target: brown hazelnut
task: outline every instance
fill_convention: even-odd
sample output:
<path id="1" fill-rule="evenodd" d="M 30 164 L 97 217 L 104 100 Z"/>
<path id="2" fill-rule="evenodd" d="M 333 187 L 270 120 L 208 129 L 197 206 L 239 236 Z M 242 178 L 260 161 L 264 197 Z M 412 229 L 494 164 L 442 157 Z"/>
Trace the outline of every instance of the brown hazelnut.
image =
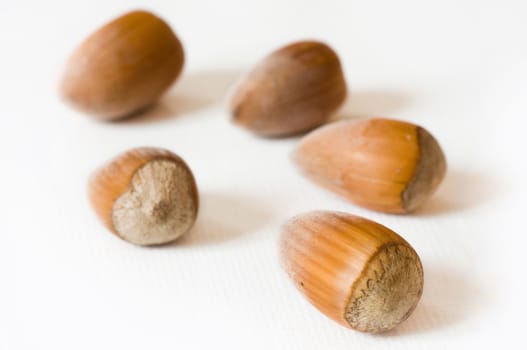
<path id="1" fill-rule="evenodd" d="M 336 122 L 318 129 L 307 135 L 302 139 L 294 155 L 294 160 L 299 167 L 310 179 L 324 187 L 343 196 L 357 204 L 370 209 L 392 213 L 407 213 L 415 210 L 431 196 L 440 184 L 446 172 L 446 161 L 442 149 L 434 137 L 426 129 L 407 122 L 385 119 L 371 119 L 367 120 L 348 120 Z"/>
<path id="2" fill-rule="evenodd" d="M 173 241 L 190 230 L 196 219 L 198 208 L 198 192 L 192 172 L 185 162 L 178 156 L 171 152 L 163 149 L 142 147 L 130 150 L 116 157 L 96 171 L 91 177 L 88 184 L 88 195 L 93 208 L 106 227 L 120 238 L 137 245 L 156 245 Z"/>
<path id="3" fill-rule="evenodd" d="M 287 136 L 308 131 L 326 122 L 342 103 L 346 96 L 346 86 L 340 61 L 337 55 L 330 47 L 323 43 L 314 41 L 301 41 L 286 46 L 272 53 L 267 57 L 241 82 L 231 100 L 231 109 L 233 121 L 259 135 L 271 137 Z"/>
<path id="4" fill-rule="evenodd" d="M 409 317 L 420 299 L 423 289 L 423 270 L 419 257 L 409 243 L 393 231 L 375 222 L 355 216 L 339 212 L 316 211 L 297 216 L 284 224 L 280 241 L 280 255 L 282 266 L 300 292 L 318 309 L 327 316 L 343 326 L 364 332 L 377 333 L 390 330 Z"/>
<path id="5" fill-rule="evenodd" d="M 184 61 L 184 53 L 181 43 L 169 26 L 160 18 L 151 13 L 137 10 L 127 13 L 115 19 L 92 34 L 78 47 L 69 60 L 62 80 L 61 91 L 63 97 L 78 109 L 92 115 L 101 120 L 112 120 L 128 116 L 144 109 L 154 103 L 160 96 L 178 77 L 182 69 Z"/>

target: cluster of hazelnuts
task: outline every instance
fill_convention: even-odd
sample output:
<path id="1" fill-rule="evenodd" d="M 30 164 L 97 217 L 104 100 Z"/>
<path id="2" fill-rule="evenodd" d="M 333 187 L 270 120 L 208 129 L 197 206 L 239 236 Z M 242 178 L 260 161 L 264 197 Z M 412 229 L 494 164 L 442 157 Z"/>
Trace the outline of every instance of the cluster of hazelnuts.
<path id="1" fill-rule="evenodd" d="M 240 82 L 230 101 L 232 121 L 262 137 L 281 137 L 311 132 L 300 141 L 293 158 L 302 172 L 314 182 L 366 208 L 389 213 L 409 213 L 419 207 L 437 188 L 446 172 L 445 157 L 436 139 L 424 128 L 406 122 L 381 118 L 338 121 L 325 125 L 347 97 L 347 88 L 339 57 L 328 45 L 316 41 L 301 41 L 286 46 L 271 53 Z M 339 212 L 318 211 L 296 216 L 283 226 L 279 245 L 282 266 L 298 288 L 315 307 L 342 325 L 361 331 L 374 333 L 390 330 L 409 316 L 421 297 L 423 286 L 423 270 L 419 257 L 409 243 L 390 229 L 367 219 Z M 69 59 L 60 90 L 65 99 L 77 108 L 105 122 L 137 115 L 154 103 L 180 75 L 184 61 L 183 46 L 167 23 L 153 14 L 145 11 L 132 11 L 108 23 L 85 40 Z M 133 149 L 114 158 L 94 173 L 89 182 L 89 197 L 96 214 L 115 235 L 133 244 L 151 246 L 173 241 L 190 230 L 197 217 L 199 197 L 194 175 L 183 159 L 168 150 L 147 147 Z"/>

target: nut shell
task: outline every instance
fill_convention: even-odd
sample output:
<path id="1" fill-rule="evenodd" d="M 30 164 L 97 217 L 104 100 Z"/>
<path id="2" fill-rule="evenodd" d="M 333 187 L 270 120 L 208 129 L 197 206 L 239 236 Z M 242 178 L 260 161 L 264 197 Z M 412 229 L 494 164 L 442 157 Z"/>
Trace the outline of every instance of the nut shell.
<path id="1" fill-rule="evenodd" d="M 196 219 L 198 208 L 198 190 L 191 170 L 181 158 L 172 152 L 163 149 L 143 147 L 130 150 L 116 157 L 93 173 L 88 184 L 88 196 L 93 208 L 100 219 L 110 231 L 125 240 L 138 245 L 156 245 L 166 243 L 174 240 L 190 230 Z"/>
<path id="2" fill-rule="evenodd" d="M 153 104 L 160 96 L 178 77 L 184 64 L 184 53 L 181 43 L 167 23 L 152 13 L 138 10 L 127 13 L 115 19 L 92 34 L 77 48 L 68 61 L 62 81 L 61 92 L 64 98 L 78 109 L 102 120 L 112 120 L 129 116 Z"/>
<path id="3" fill-rule="evenodd" d="M 270 137 L 288 136 L 308 131 L 326 122 L 342 103 L 346 96 L 346 86 L 340 61 L 337 55 L 330 47 L 323 43 L 315 41 L 301 41 L 286 46 L 272 53 L 267 57 L 241 82 L 231 100 L 231 110 L 233 121 L 259 135 Z"/>
<path id="4" fill-rule="evenodd" d="M 296 164 L 311 180 L 359 205 L 371 209 L 391 213 L 407 213 L 413 211 L 423 204 L 435 191 L 441 182 L 446 172 L 446 162 L 444 154 L 435 138 L 423 128 L 410 123 L 387 119 L 370 119 L 368 120 L 348 120 L 336 122 L 316 130 L 302 139 L 293 157 Z"/>
<path id="5" fill-rule="evenodd" d="M 300 292 L 321 312 L 343 326 L 364 332 L 377 333 L 392 329 L 409 317 L 420 299 L 423 288 L 423 270 L 419 257 L 411 246 L 399 235 L 387 228 L 370 220 L 339 212 L 316 211 L 300 215 L 287 222 L 283 227 L 279 245 L 282 267 Z"/>

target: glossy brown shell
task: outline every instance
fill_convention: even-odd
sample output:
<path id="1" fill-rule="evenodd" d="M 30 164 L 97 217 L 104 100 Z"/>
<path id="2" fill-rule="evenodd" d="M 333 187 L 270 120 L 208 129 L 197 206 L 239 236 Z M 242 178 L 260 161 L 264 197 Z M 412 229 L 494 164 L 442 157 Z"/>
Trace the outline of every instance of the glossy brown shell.
<path id="1" fill-rule="evenodd" d="M 107 24 L 88 37 L 76 50 L 69 60 L 62 81 L 61 90 L 63 97 L 75 107 L 102 120 L 111 120 L 128 116 L 147 107 L 156 101 L 160 96 L 178 77 L 183 67 L 184 55 L 181 43 L 167 23 L 153 14 L 145 11 L 134 11 L 123 15 Z"/>
<path id="2" fill-rule="evenodd" d="M 422 295 L 424 278 L 421 262 L 413 248 L 400 236 L 386 227 L 367 219 L 340 212 L 316 211 L 299 215 L 291 219 L 283 226 L 280 238 L 279 251 L 282 267 L 300 292 L 304 295 L 311 304 L 328 317 L 346 327 L 365 332 L 377 333 L 390 330 L 409 317 Z"/>
<path id="3" fill-rule="evenodd" d="M 342 103 L 346 96 L 346 85 L 340 61 L 337 55 L 330 47 L 323 43 L 314 41 L 303 41 L 288 45 L 272 53 L 259 64 L 239 85 L 231 100 L 231 110 L 233 121 L 257 134 L 262 136 L 275 137 L 286 136 L 301 133 L 312 129 L 326 122 Z"/>
<path id="4" fill-rule="evenodd" d="M 392 213 L 405 213 L 413 211 L 425 202 L 434 192 L 442 181 L 446 171 L 446 160 L 440 146 L 433 136 L 423 128 L 413 124 L 401 121 L 377 118 L 364 120 L 348 120 L 336 122 L 316 130 L 302 139 L 293 157 L 295 162 L 306 176 L 322 186 L 345 197 L 358 205 L 375 210 Z"/>

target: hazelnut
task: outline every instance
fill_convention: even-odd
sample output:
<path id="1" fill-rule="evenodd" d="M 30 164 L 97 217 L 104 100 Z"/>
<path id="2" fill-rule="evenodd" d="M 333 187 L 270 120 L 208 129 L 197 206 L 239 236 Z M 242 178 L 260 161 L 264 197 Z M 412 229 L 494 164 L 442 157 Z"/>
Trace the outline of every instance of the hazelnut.
<path id="1" fill-rule="evenodd" d="M 364 332 L 377 333 L 390 330 L 409 317 L 420 299 L 423 289 L 423 270 L 419 257 L 409 243 L 393 231 L 375 222 L 359 217 L 339 212 L 316 211 L 297 216 L 284 225 L 280 241 L 280 257 L 283 268 L 300 292 L 320 311 L 343 326 Z"/>
<path id="2" fill-rule="evenodd" d="M 126 241 L 139 245 L 156 245 L 173 241 L 190 230 L 196 219 L 198 208 L 198 192 L 192 172 L 185 162 L 178 156 L 164 149 L 143 147 L 130 150 L 116 157 L 96 171 L 90 178 L 88 186 L 88 193 L 90 201 L 96 213 L 109 230 Z"/>
<path id="3" fill-rule="evenodd" d="M 266 58 L 241 82 L 231 100 L 231 108 L 233 121 L 259 135 L 270 137 L 288 136 L 308 131 L 326 122 L 342 103 L 346 96 L 346 86 L 340 61 L 337 55 L 330 47 L 323 43 L 314 41 L 301 41 L 286 46 L 272 53 Z"/>
<path id="4" fill-rule="evenodd" d="M 184 61 L 184 53 L 181 43 L 167 23 L 153 14 L 145 11 L 132 11 L 115 19 L 98 30 L 90 36 L 78 47 L 69 60 L 62 80 L 61 91 L 64 98 L 77 108 L 102 120 L 112 120 L 129 116 L 153 104 L 168 87 L 174 82 L 181 72 Z"/>
<path id="5" fill-rule="evenodd" d="M 407 122 L 385 119 L 370 119 L 368 120 L 348 120 L 336 122 L 313 131 L 302 139 L 293 157 L 299 167 L 310 179 L 328 189 L 347 198 L 357 204 L 370 209 L 391 213 L 408 213 L 419 207 L 438 187 L 446 172 L 446 161 L 442 150 L 435 138 L 424 128 Z"/>

